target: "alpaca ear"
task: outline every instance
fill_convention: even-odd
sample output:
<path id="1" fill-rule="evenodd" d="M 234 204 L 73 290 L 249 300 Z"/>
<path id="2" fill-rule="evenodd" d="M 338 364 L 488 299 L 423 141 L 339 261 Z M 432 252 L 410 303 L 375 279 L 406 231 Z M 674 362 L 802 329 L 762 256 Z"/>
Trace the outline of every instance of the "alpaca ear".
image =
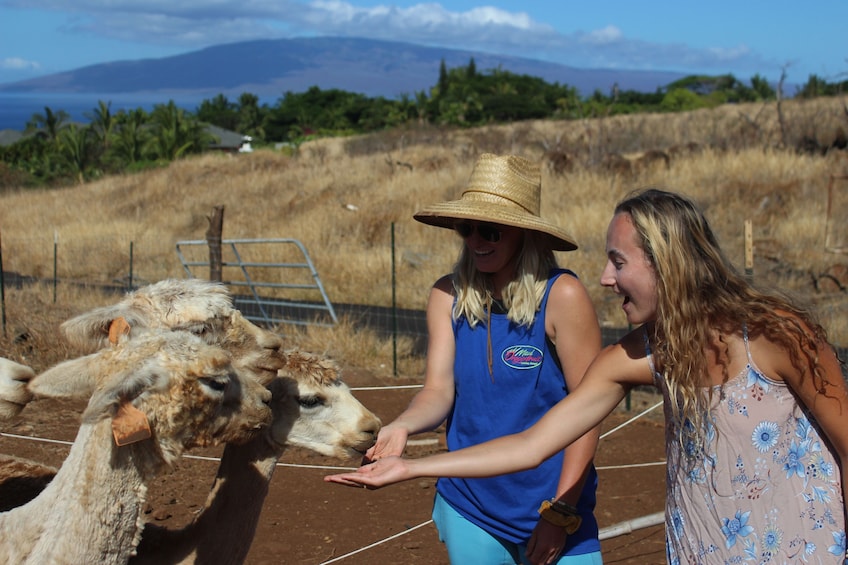
<path id="1" fill-rule="evenodd" d="M 72 345 L 85 351 L 93 351 L 106 347 L 109 343 L 116 344 L 116 338 L 120 333 L 127 333 L 132 326 L 138 325 L 132 311 L 121 304 L 97 308 L 70 319 L 61 324 L 60 329 L 67 341 Z M 118 331 L 126 325 L 125 332 Z M 121 325 L 118 320 L 124 321 Z M 119 323 L 118 328 L 114 325 Z"/>
<path id="2" fill-rule="evenodd" d="M 93 394 L 96 384 L 95 359 L 97 354 L 90 354 L 82 357 L 62 362 L 37 375 L 29 382 L 28 387 L 31 393 L 37 396 L 51 398 L 88 398 Z"/>

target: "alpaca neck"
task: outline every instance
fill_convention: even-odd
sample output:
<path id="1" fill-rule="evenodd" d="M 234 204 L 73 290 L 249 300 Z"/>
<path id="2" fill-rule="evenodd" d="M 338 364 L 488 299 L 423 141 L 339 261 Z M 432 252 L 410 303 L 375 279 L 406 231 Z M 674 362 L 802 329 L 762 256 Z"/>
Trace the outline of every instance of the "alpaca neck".
<path id="1" fill-rule="evenodd" d="M 151 440 L 118 448 L 113 441 L 110 421 L 106 419 L 94 424 L 82 424 L 67 458 L 55 477 L 40 495 L 25 505 L 0 515 L 0 531 L 6 531 L 7 543 L 0 544 L 0 563 L 83 563 L 113 564 L 126 563 L 138 542 L 143 525 L 142 512 L 147 490 L 146 483 L 150 473 L 149 462 L 144 456 L 151 447 Z M 15 537 L 15 542 L 9 542 L 9 532 L 27 532 Z"/>
<path id="2" fill-rule="evenodd" d="M 203 509 L 190 524 L 179 530 L 169 530 L 149 524 L 145 527 L 137 556 L 131 560 L 130 565 L 191 563 L 199 565 L 233 565 L 243 563 L 251 546 L 261 512 L 277 462 L 286 448 L 272 442 L 263 434 L 247 443 L 239 445 L 227 444 L 224 450 L 219 468 Z"/>

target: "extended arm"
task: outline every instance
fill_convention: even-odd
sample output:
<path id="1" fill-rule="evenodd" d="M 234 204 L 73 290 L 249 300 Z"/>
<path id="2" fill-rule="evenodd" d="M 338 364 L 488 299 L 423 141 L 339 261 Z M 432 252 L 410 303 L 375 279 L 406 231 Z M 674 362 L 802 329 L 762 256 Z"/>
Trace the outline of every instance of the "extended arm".
<path id="1" fill-rule="evenodd" d="M 357 472 L 326 476 L 325 481 L 357 486 L 365 485 L 375 488 L 418 477 L 486 477 L 530 469 L 573 442 L 601 422 L 625 396 L 632 386 L 652 383 L 640 336 L 631 333 L 620 342 L 604 349 L 591 365 L 580 386 L 554 407 L 532 427 L 524 431 L 460 450 L 412 460 L 393 456 L 359 468 Z"/>

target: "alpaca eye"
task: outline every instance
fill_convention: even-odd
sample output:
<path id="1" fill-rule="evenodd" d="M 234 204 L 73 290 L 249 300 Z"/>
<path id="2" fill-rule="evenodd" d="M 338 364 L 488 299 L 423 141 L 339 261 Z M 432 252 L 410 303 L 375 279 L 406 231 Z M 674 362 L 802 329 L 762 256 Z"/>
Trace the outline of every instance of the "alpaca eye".
<path id="1" fill-rule="evenodd" d="M 310 395 L 308 396 L 299 396 L 298 401 L 299 405 L 304 408 L 315 408 L 315 407 L 323 404 L 323 400 L 319 397 L 314 395 Z"/>
<path id="2" fill-rule="evenodd" d="M 223 392 L 227 386 L 228 380 L 224 379 L 204 378 L 200 379 L 200 381 L 202 384 L 213 390 L 217 392 Z"/>
<path id="3" fill-rule="evenodd" d="M 185 331 L 199 337 L 203 337 L 209 333 L 211 329 L 206 323 L 193 323 L 178 326 L 173 328 L 174 331 Z"/>

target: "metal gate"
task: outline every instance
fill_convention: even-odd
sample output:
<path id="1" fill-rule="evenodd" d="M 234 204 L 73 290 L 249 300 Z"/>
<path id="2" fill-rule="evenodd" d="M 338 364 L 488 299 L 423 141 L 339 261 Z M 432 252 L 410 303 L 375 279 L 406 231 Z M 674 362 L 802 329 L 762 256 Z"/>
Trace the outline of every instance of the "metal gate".
<path id="1" fill-rule="evenodd" d="M 231 288 L 235 305 L 249 320 L 273 326 L 283 324 L 332 326 L 337 323 L 338 319 L 308 252 L 299 240 L 284 238 L 270 239 L 222 239 L 222 283 Z M 210 265 L 207 240 L 188 240 L 176 242 L 176 252 L 188 276 L 207 279 Z"/>

